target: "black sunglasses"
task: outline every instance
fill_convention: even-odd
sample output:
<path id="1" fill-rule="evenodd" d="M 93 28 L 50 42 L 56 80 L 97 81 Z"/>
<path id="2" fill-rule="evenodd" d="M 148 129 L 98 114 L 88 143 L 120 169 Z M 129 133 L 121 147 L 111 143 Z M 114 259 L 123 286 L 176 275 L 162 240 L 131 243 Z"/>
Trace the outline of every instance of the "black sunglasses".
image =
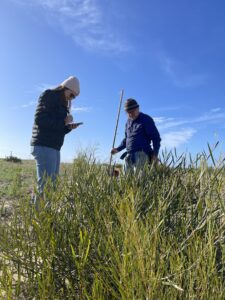
<path id="1" fill-rule="evenodd" d="M 68 96 L 73 99 L 74 97 L 75 99 L 75 95 L 72 93 Z"/>
<path id="2" fill-rule="evenodd" d="M 65 89 L 70 91 L 71 93 L 69 95 L 70 98 L 75 98 L 77 96 L 73 93 L 72 93 L 70 89 L 65 87 Z"/>

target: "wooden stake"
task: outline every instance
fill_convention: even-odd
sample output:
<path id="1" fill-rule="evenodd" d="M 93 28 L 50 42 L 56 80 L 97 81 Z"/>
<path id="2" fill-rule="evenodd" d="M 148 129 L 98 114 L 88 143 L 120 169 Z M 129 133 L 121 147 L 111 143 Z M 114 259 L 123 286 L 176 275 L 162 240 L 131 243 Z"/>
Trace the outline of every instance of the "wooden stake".
<path id="1" fill-rule="evenodd" d="M 113 148 L 115 147 L 115 143 L 116 137 L 118 126 L 120 115 L 121 108 L 123 97 L 124 91 L 122 88 L 121 92 L 119 105 L 117 117 L 115 130 L 114 135 L 112 147 Z M 109 166 L 109 172 L 111 171 L 112 155 L 111 153 L 110 157 Z"/>

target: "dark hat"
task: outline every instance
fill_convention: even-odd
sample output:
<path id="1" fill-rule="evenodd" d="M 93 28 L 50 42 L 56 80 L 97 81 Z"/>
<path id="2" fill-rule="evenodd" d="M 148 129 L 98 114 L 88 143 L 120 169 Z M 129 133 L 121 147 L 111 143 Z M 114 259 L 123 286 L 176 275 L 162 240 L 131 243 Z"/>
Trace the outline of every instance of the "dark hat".
<path id="1" fill-rule="evenodd" d="M 139 107 L 139 105 L 135 99 L 130 98 L 126 100 L 124 106 L 125 111 L 127 112 L 134 109 Z"/>

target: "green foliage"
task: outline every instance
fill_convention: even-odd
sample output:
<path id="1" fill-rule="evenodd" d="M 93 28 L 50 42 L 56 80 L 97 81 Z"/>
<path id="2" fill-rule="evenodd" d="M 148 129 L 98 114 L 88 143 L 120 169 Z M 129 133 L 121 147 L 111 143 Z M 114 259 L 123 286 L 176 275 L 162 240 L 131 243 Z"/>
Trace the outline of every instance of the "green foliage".
<path id="1" fill-rule="evenodd" d="M 223 164 L 217 165 L 214 159 L 212 168 L 207 167 L 207 156 L 198 156 L 196 160 L 187 162 L 187 157 L 169 153 L 164 155 L 162 165 L 148 167 L 138 175 L 121 175 L 118 179 L 108 175 L 107 169 L 86 155 L 79 155 L 69 172 L 64 171 L 54 190 L 49 181 L 46 187 L 44 199 L 40 199 L 38 212 L 30 203 L 29 195 L 17 192 L 19 205 L 11 219 L 0 224 L 0 298 L 17 299 L 158 299 L 224 299 L 225 291 L 225 236 L 224 232 L 225 226 L 225 172 Z M 21 187 L 18 180 L 17 185 L 19 191 Z"/>
<path id="2" fill-rule="evenodd" d="M 5 161 L 16 163 L 22 163 L 22 160 L 19 158 L 15 156 L 11 155 L 9 157 L 8 155 L 5 159 Z"/>
<path id="3" fill-rule="evenodd" d="M 0 204 L 5 201 L 13 201 L 20 195 L 27 193 L 27 190 L 33 185 L 36 172 L 35 171 L 35 166 L 34 161 L 23 161 L 23 163 L 18 165 L 12 162 L 8 162 L 0 159 Z"/>

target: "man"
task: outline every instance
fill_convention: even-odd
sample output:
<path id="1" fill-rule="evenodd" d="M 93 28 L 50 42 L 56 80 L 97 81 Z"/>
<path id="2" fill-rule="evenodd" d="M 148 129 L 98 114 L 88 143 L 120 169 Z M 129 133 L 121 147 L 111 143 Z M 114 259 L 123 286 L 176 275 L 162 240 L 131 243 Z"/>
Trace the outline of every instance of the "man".
<path id="1" fill-rule="evenodd" d="M 136 100 L 130 98 L 126 100 L 124 108 L 128 115 L 128 119 L 126 123 L 125 130 L 125 137 L 117 148 L 113 148 L 111 151 L 112 154 L 115 154 L 126 148 L 127 152 L 120 157 L 125 159 L 125 172 L 132 170 L 136 171 L 142 169 L 146 163 L 158 161 L 158 153 L 159 151 L 161 138 L 153 120 L 151 117 L 139 111 L 139 105 Z"/>

